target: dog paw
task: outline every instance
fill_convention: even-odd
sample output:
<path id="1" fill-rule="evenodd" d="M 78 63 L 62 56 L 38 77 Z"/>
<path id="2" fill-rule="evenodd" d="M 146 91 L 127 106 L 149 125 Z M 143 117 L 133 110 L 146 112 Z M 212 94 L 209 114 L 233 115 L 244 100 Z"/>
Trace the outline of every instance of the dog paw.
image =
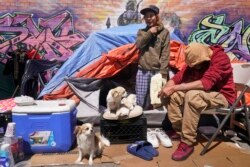
<path id="1" fill-rule="evenodd" d="M 128 115 L 130 111 L 129 109 L 125 107 L 121 107 L 117 112 L 119 115 L 120 116 L 128 116 Z"/>
<path id="2" fill-rule="evenodd" d="M 91 165 L 93 165 L 93 160 L 91 158 L 89 161 L 89 165 L 93 166 Z"/>
<path id="3" fill-rule="evenodd" d="M 82 162 L 77 160 L 73 163 L 78 164 L 85 164 Z"/>
<path id="4" fill-rule="evenodd" d="M 123 111 L 123 113 L 122 111 L 120 115 L 123 116 L 128 116 L 129 115 L 129 111 Z"/>
<path id="5" fill-rule="evenodd" d="M 134 109 L 134 105 L 131 105 L 129 108 L 130 112 L 131 111 Z"/>

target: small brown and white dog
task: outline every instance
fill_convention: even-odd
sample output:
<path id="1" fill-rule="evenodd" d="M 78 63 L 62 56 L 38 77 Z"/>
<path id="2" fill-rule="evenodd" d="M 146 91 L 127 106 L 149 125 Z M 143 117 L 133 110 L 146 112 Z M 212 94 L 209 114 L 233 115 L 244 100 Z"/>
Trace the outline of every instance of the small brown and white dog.
<path id="1" fill-rule="evenodd" d="M 115 88 L 114 88 L 109 91 L 107 96 L 106 99 L 107 105 L 107 109 L 110 111 L 115 111 L 120 108 L 120 106 L 122 98 L 127 96 L 127 92 L 126 91 L 123 87 L 119 86 Z"/>
<path id="2" fill-rule="evenodd" d="M 104 149 L 104 146 L 110 146 L 110 141 L 106 138 L 105 137 L 95 133 L 93 130 L 93 124 L 89 123 L 85 123 L 80 126 L 76 126 L 74 133 L 76 134 L 77 142 L 78 147 L 79 155 L 75 163 L 81 163 L 82 158 L 88 156 L 89 156 L 89 165 L 93 165 L 93 158 L 94 158 L 101 155 Z"/>

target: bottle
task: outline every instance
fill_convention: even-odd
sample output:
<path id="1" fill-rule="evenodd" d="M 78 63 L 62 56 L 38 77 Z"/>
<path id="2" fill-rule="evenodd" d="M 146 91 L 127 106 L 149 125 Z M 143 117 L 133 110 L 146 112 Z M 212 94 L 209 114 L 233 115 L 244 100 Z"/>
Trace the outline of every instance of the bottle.
<path id="1" fill-rule="evenodd" d="M 0 165 L 4 167 L 13 167 L 15 163 L 14 162 L 13 156 L 10 148 L 10 144 L 2 144 L 0 150 Z"/>
<path id="2" fill-rule="evenodd" d="M 5 144 L 9 144 L 10 150 L 12 154 L 12 156 L 15 161 L 15 163 L 18 159 L 18 154 L 19 150 L 18 139 L 15 137 L 4 137 L 3 139 L 3 143 Z"/>
<path id="3" fill-rule="evenodd" d="M 4 140 L 3 142 L 4 144 L 8 144 L 10 145 L 10 149 L 12 153 L 12 155 L 16 163 L 18 160 L 18 155 L 19 147 L 17 138 L 15 136 L 15 129 L 16 123 L 14 122 L 9 122 L 7 125 L 6 131 L 4 136 Z"/>

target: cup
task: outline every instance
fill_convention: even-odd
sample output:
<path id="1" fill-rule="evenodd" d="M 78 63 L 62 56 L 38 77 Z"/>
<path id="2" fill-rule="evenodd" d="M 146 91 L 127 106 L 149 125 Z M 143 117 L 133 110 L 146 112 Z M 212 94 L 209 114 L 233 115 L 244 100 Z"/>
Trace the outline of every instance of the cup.
<path id="1" fill-rule="evenodd" d="M 7 137 L 14 137 L 15 135 L 15 129 L 16 123 L 15 122 L 12 122 L 8 123 L 5 134 L 4 136 Z"/>

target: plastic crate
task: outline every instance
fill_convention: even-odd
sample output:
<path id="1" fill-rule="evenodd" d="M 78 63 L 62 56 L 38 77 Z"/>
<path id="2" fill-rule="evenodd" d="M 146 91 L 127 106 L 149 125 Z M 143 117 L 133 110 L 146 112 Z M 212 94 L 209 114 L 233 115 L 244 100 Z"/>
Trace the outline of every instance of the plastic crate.
<path id="1" fill-rule="evenodd" d="M 145 117 L 143 116 L 141 116 L 136 118 L 124 120 L 107 120 L 102 118 L 100 121 L 100 127 L 102 136 L 103 135 L 110 140 L 111 143 L 115 144 L 130 143 L 141 140 L 146 140 L 147 138 L 146 133 L 147 135 L 147 121 Z"/>

